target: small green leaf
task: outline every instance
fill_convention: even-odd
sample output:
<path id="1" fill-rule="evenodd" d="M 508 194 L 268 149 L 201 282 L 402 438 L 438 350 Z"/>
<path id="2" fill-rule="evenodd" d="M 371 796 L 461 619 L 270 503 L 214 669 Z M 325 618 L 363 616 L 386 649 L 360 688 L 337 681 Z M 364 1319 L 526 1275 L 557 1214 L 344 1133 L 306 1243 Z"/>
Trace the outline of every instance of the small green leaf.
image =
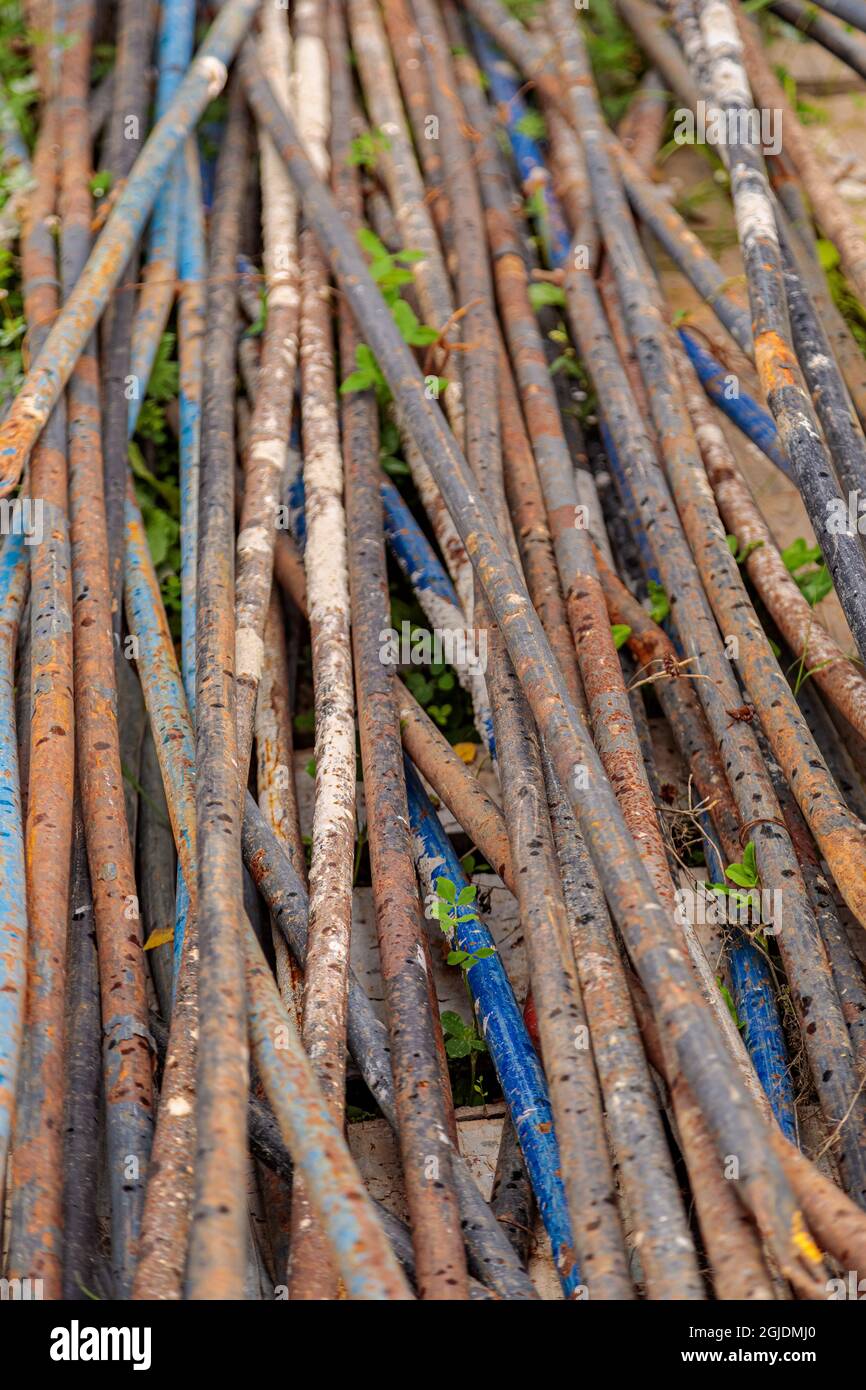
<path id="1" fill-rule="evenodd" d="M 474 959 L 473 963 L 492 957 L 496 954 L 495 949 L 490 947 L 480 947 L 474 953 Z"/>
<path id="2" fill-rule="evenodd" d="M 515 130 L 531 139 L 538 141 L 544 141 L 547 137 L 547 127 L 543 115 L 530 107 L 519 119 L 515 124 Z"/>
<path id="3" fill-rule="evenodd" d="M 438 342 L 440 335 L 436 329 L 424 324 L 419 323 L 413 330 L 411 334 L 406 340 L 411 346 L 422 347 Z"/>
<path id="4" fill-rule="evenodd" d="M 387 475 L 393 477 L 409 476 L 411 472 L 408 464 L 403 460 L 392 455 L 383 455 L 380 460 L 381 466 Z"/>
<path id="5" fill-rule="evenodd" d="M 147 386 L 147 394 L 150 399 L 164 403 L 176 397 L 179 389 L 179 363 L 173 357 L 177 336 L 172 332 L 164 332 L 161 337 L 154 360 Z"/>
<path id="6" fill-rule="evenodd" d="M 362 249 L 375 259 L 390 259 L 390 254 L 380 238 L 369 227 L 360 227 L 357 232 L 357 239 Z"/>
<path id="7" fill-rule="evenodd" d="M 349 166 L 359 166 L 371 171 L 375 169 L 379 150 L 390 148 L 390 139 L 383 131 L 379 130 L 366 131 L 351 141 L 349 154 L 346 161 Z"/>
<path id="8" fill-rule="evenodd" d="M 159 568 L 167 559 L 171 546 L 178 538 L 178 525 L 167 513 L 156 508 L 148 508 L 145 520 L 145 529 L 154 567 Z"/>
<path id="9" fill-rule="evenodd" d="M 730 992 L 720 977 L 717 977 L 718 986 L 727 1006 L 733 1020 L 740 1030 L 745 1026 L 738 1016 L 735 1004 Z"/>
<path id="10" fill-rule="evenodd" d="M 743 565 L 751 554 L 764 546 L 764 540 L 752 540 L 742 547 L 736 557 L 738 565 Z"/>
<path id="11" fill-rule="evenodd" d="M 364 391 L 372 388 L 375 383 L 369 372 L 358 370 L 349 374 L 341 384 L 339 390 L 341 394 L 346 394 Z"/>
<path id="12" fill-rule="evenodd" d="M 753 874 L 755 882 L 757 879 L 756 845 L 753 841 L 749 841 L 746 846 L 743 857 L 742 863 L 749 872 Z"/>
<path id="13" fill-rule="evenodd" d="M 418 670 L 408 671 L 405 678 L 406 684 L 418 702 L 426 708 L 435 695 L 435 687 L 432 682 L 425 677 Z"/>
<path id="14" fill-rule="evenodd" d="M 452 903 L 456 902 L 456 888 L 454 883 L 448 877 L 438 877 L 435 882 L 435 890 L 439 897 L 447 902 Z"/>
<path id="15" fill-rule="evenodd" d="M 476 885 L 470 884 L 461 889 L 456 901 L 458 906 L 463 906 L 471 903 L 475 901 L 477 893 Z"/>
<path id="16" fill-rule="evenodd" d="M 405 341 L 409 342 L 413 332 L 419 325 L 419 320 L 407 301 L 400 299 L 394 305 L 392 311 L 393 320 Z"/>
<path id="17" fill-rule="evenodd" d="M 565 295 L 562 288 L 548 281 L 530 283 L 528 292 L 531 305 L 536 312 L 547 306 L 561 307 L 565 305 Z"/>
<path id="18" fill-rule="evenodd" d="M 440 1021 L 444 1032 L 445 1033 L 455 1037 L 461 1037 L 465 1034 L 466 1026 L 460 1016 L 455 1011 L 444 1011 L 441 1015 Z"/>
<path id="19" fill-rule="evenodd" d="M 833 270 L 839 265 L 840 259 L 839 252 L 833 242 L 818 238 L 815 244 L 820 265 L 825 272 Z"/>
<path id="20" fill-rule="evenodd" d="M 148 468 L 141 450 L 134 440 L 130 440 L 128 444 L 128 459 L 133 472 L 136 478 L 148 484 L 163 500 L 168 506 L 173 515 L 179 515 L 179 490 L 176 484 L 167 479 L 159 478 Z"/>
<path id="21" fill-rule="evenodd" d="M 632 628 L 624 624 L 615 624 L 611 626 L 612 639 L 614 643 L 615 649 L 619 650 L 627 641 L 632 633 Z"/>
<path id="22" fill-rule="evenodd" d="M 575 355 L 572 353 L 565 353 L 556 357 L 549 365 L 549 371 L 551 375 L 555 375 L 562 371 L 566 372 L 566 375 L 578 380 L 582 379 L 582 375 L 580 367 Z"/>
<path id="23" fill-rule="evenodd" d="M 792 574 L 806 564 L 817 563 L 822 559 L 819 546 L 810 547 L 803 537 L 799 537 L 782 551 L 781 557 L 786 567 Z"/>
<path id="24" fill-rule="evenodd" d="M 105 169 L 99 171 L 92 176 L 89 186 L 91 194 L 96 198 L 103 198 L 110 190 L 113 183 L 113 175 L 110 170 Z"/>
<path id="25" fill-rule="evenodd" d="M 813 608 L 819 603 L 832 591 L 833 583 L 826 564 L 822 564 L 816 569 L 805 575 L 795 576 L 796 582 L 808 604 Z"/>
<path id="26" fill-rule="evenodd" d="M 446 1039 L 445 1046 L 446 1053 L 449 1058 L 456 1059 L 467 1057 L 472 1049 L 470 1041 L 464 1038 L 452 1038 Z"/>
<path id="27" fill-rule="evenodd" d="M 757 871 L 744 863 L 734 863 L 726 867 L 726 876 L 734 883 L 743 888 L 753 888 L 757 882 Z"/>
<path id="28" fill-rule="evenodd" d="M 650 602 L 650 615 L 655 623 L 660 624 L 670 615 L 670 602 L 664 588 L 656 581 L 650 579 L 647 585 Z"/>

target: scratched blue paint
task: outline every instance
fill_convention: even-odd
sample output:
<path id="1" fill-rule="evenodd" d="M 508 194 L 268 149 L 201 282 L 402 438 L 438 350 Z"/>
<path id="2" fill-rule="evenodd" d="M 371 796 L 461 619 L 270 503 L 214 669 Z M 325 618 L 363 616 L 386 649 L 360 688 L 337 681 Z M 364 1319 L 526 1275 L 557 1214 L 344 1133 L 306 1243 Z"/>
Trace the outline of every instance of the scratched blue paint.
<path id="1" fill-rule="evenodd" d="M 182 667 L 185 690 L 192 710 L 195 704 L 195 600 L 200 448 L 202 375 L 199 371 L 190 391 L 183 371 L 180 380 L 179 412 L 180 418 L 181 567 L 182 614 Z M 203 282 L 206 274 L 206 253 L 203 212 L 199 187 L 192 178 L 185 187 L 182 208 L 182 231 L 178 261 L 179 275 L 183 283 Z M 198 349 L 200 360 L 202 355 L 202 339 Z"/>
<path id="2" fill-rule="evenodd" d="M 521 80 L 509 62 L 504 58 L 483 29 L 474 20 L 470 22 L 474 45 L 483 70 L 490 83 L 490 93 L 495 103 L 503 109 L 509 140 L 525 194 L 529 197 L 540 191 L 543 215 L 540 219 L 539 229 L 549 265 L 556 266 L 563 263 L 569 252 L 570 235 L 560 204 L 553 191 L 540 143 L 520 128 L 530 109 L 523 98 Z"/>
<path id="3" fill-rule="evenodd" d="M 157 47 L 158 76 L 155 109 L 157 121 L 167 112 L 191 60 L 194 42 L 195 0 L 163 0 Z M 149 229 L 148 260 L 157 266 L 159 278 L 173 280 L 178 257 L 183 175 L 183 151 L 179 150 L 172 161 L 168 175 L 156 199 Z M 157 350 L 170 312 L 174 292 L 164 288 L 162 293 L 142 295 L 133 343 L 130 370 L 143 384 L 149 380 Z M 129 433 L 133 434 L 145 392 L 141 389 L 137 398 L 129 401 Z"/>
<path id="4" fill-rule="evenodd" d="M 729 398 L 729 385 L 732 375 L 687 330 L 679 329 L 679 337 L 709 398 L 775 465 L 788 478 L 796 484 L 796 480 L 780 442 L 772 416 L 740 388 L 738 397 Z"/>
<path id="5" fill-rule="evenodd" d="M 493 956 L 480 960 L 466 972 L 480 1031 L 486 1042 L 519 1139 L 521 1149 L 566 1296 L 572 1296 L 579 1284 L 558 1149 L 546 1080 L 498 951 Z M 437 877 L 450 878 L 458 893 L 469 883 L 456 853 L 411 762 L 404 758 L 409 813 L 417 864 L 426 890 L 434 891 Z M 455 929 L 454 942 L 458 949 L 470 952 L 495 947 L 494 940 L 473 906 L 460 909 L 466 919 Z M 563 1250 L 573 1252 L 566 1269 L 561 1268 L 558 1257 Z"/>
<path id="6" fill-rule="evenodd" d="M 299 454 L 296 454 L 297 468 L 288 485 L 286 493 L 288 509 L 288 526 L 301 551 L 306 549 L 305 494 L 303 471 Z"/>
<path id="7" fill-rule="evenodd" d="M 161 744 L 170 746 L 174 755 L 167 761 L 171 786 L 166 787 L 167 799 L 177 807 L 188 792 L 185 775 L 192 776 L 195 765 L 195 752 L 187 703 L 181 682 L 139 509 L 130 489 L 126 499 L 127 542 L 125 564 L 126 604 L 130 628 L 138 642 L 137 660 L 144 679 L 146 697 L 152 691 L 156 698 L 147 702 L 158 751 Z M 192 858 L 194 842 L 189 824 L 182 823 L 175 827 L 179 857 Z"/>
<path id="8" fill-rule="evenodd" d="M 139 642 L 138 662 L 143 675 L 159 688 L 159 711 L 151 716 L 154 738 L 161 744 L 168 744 L 172 754 L 168 762 L 170 779 L 165 793 L 175 807 L 181 807 L 186 775 L 191 776 L 195 765 L 195 752 L 188 702 L 173 658 L 173 649 L 167 641 L 164 615 L 137 504 L 128 494 L 126 501 L 127 543 L 125 561 L 126 600 L 131 628 Z M 192 858 L 194 816 L 188 822 L 181 816 L 173 831 L 179 840 L 173 955 L 173 985 L 176 985 L 182 943 L 190 908 L 190 900 L 180 862 L 181 851 Z"/>
<path id="9" fill-rule="evenodd" d="M 399 567 L 410 583 L 420 602 L 424 606 L 423 595 L 429 594 L 451 606 L 453 613 L 446 621 L 456 630 L 464 625 L 465 621 L 457 594 L 445 569 L 408 506 L 392 483 L 384 476 L 380 483 L 380 495 L 382 500 L 385 536 Z M 488 752 L 495 758 L 495 737 L 490 710 L 482 706 L 475 709 L 476 720 Z M 443 620 L 447 614 L 442 610 Z"/>
<path id="10" fill-rule="evenodd" d="M 26 991 L 27 916 L 26 909 L 24 839 L 17 743 L 15 695 L 15 640 L 26 588 L 28 561 L 23 535 L 9 534 L 0 555 L 0 1193 L 2 1197 L 20 1058 Z"/>
<path id="11" fill-rule="evenodd" d="M 744 1040 L 759 1079 L 782 1131 L 793 1144 L 798 1144 L 794 1096 L 790 1073 L 790 1066 L 776 1003 L 774 982 L 769 965 L 762 953 L 748 941 L 744 939 L 730 950 L 729 961 L 733 997 L 738 1016 L 744 1023 Z"/>
<path id="12" fill-rule="evenodd" d="M 191 711 L 194 707 L 195 661 L 195 598 L 201 395 L 201 375 L 199 371 L 196 392 L 182 372 L 179 391 L 181 525 L 181 662 L 184 684 Z M 182 149 L 175 157 L 169 176 L 157 198 L 150 229 L 149 260 L 163 263 L 166 275 L 177 273 L 181 282 L 204 281 L 206 256 L 200 181 L 185 177 L 185 161 Z M 158 45 L 157 119 L 168 110 L 190 61 L 194 40 L 195 0 L 167 0 L 163 6 Z M 131 368 L 141 381 L 148 380 L 172 300 L 164 296 L 160 313 L 136 320 Z M 180 865 L 177 870 L 172 983 L 176 983 L 191 902 Z M 130 401 L 129 432 L 133 433 L 144 392 L 139 400 Z"/>
<path id="13" fill-rule="evenodd" d="M 383 505 L 385 536 L 401 570 L 416 591 L 431 592 L 459 609 L 459 600 L 449 576 L 411 511 L 396 488 L 386 477 L 380 483 L 380 493 Z"/>
<path id="14" fill-rule="evenodd" d="M 181 670 L 191 717 L 195 717 L 196 575 L 197 571 L 198 501 L 201 426 L 202 350 L 203 339 L 199 339 L 196 349 L 199 357 L 198 369 L 187 378 L 186 371 L 181 370 L 179 402 L 180 436 L 181 659 Z M 178 273 L 183 284 L 202 283 L 206 275 L 206 250 L 202 199 L 196 159 L 188 161 L 181 206 L 181 233 L 178 251 Z M 177 981 L 190 905 L 189 893 L 179 866 L 177 875 L 173 948 L 173 986 Z M 185 324 L 181 313 L 178 323 L 182 339 Z M 182 364 L 187 350 L 187 344 L 181 340 Z"/>

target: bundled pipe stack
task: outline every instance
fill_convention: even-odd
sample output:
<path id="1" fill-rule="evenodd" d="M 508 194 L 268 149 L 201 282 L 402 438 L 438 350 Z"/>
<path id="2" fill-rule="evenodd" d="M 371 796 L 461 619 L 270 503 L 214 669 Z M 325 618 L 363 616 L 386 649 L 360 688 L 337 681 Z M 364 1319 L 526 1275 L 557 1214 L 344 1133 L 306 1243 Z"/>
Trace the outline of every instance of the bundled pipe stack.
<path id="1" fill-rule="evenodd" d="M 0 446 L 0 1271 L 57 1299 L 535 1299 L 550 1288 L 528 1266 L 532 1225 L 565 1299 L 824 1300 L 842 1271 L 866 1269 L 866 577 L 859 499 L 866 495 L 866 227 L 767 52 L 780 23 L 731 0 L 623 0 L 583 12 L 565 0 L 161 1 L 28 0 L 14 51 L 33 77 L 4 73 L 0 230 L 9 324 Z M 843 63 L 854 91 L 866 72 L 866 8 L 781 2 L 769 8 Z M 725 262 L 660 163 L 695 128 L 731 238 Z M 374 1117 L 392 1130 L 399 1194 L 377 1202 L 352 1131 Z M 499 1119 L 497 1181 L 489 1201 L 460 1146 L 467 1104 Z M 372 898 L 378 995 L 357 966 L 362 896 Z M 503 950 L 496 905 L 508 894 L 526 968 Z M 793 539 L 762 500 L 780 492 L 806 534 Z M 450 973 L 467 1004 L 442 1014 L 435 986 Z"/>

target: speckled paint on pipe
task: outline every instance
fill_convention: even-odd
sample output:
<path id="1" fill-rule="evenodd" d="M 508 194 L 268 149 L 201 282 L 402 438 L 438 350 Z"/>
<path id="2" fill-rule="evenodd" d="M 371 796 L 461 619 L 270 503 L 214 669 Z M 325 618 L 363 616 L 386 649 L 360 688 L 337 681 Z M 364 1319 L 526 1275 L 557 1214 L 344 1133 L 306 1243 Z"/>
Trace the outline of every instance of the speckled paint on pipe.
<path id="1" fill-rule="evenodd" d="M 27 549 L 30 568 L 30 746 L 27 776 L 25 857 L 30 926 L 28 941 L 28 1020 L 41 1045 L 25 1051 L 15 1144 L 16 1160 L 12 1176 L 12 1215 L 9 1230 L 9 1271 L 42 1278 L 50 1296 L 59 1296 L 65 1009 L 64 992 L 75 747 L 72 676 L 72 591 L 68 520 L 65 400 L 54 411 L 31 457 L 30 496 L 42 500 L 42 537 Z M 56 243 L 51 229 L 59 171 L 58 108 L 55 100 L 46 107 L 34 157 L 35 189 L 29 200 L 21 247 L 24 301 L 32 353 L 38 352 L 57 311 L 60 293 Z"/>
<path id="2" fill-rule="evenodd" d="M 240 846 L 241 811 L 235 715 L 234 528 L 234 405 L 236 300 L 235 275 L 243 212 L 240 190 L 245 186 L 250 148 L 248 119 L 240 87 L 236 83 L 229 93 L 229 122 L 220 155 L 212 216 L 202 406 L 196 613 L 196 798 L 200 1017 L 196 1099 L 195 1203 L 187 1270 L 188 1294 L 193 1300 L 242 1298 L 248 1236 L 245 1192 L 247 1179 L 246 1112 L 249 1087 L 249 1056 L 241 935 L 245 931 Z"/>

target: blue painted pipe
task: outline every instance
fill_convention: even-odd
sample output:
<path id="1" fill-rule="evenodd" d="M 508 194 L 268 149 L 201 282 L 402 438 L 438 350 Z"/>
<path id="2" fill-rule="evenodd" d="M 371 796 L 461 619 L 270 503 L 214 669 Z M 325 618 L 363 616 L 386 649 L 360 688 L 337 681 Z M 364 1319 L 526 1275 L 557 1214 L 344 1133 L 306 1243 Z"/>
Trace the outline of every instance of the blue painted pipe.
<path id="1" fill-rule="evenodd" d="M 502 55 L 481 27 L 474 21 L 469 21 L 473 40 L 481 66 L 490 84 L 490 93 L 495 103 L 503 108 L 507 131 L 524 192 L 528 198 L 540 191 L 543 211 L 539 227 L 548 265 L 556 267 L 567 259 L 571 240 L 568 227 L 559 202 L 552 190 L 550 177 L 539 142 L 520 127 L 530 110 L 522 95 L 522 82 L 512 66 Z"/>
<path id="2" fill-rule="evenodd" d="M 766 957 L 738 930 L 729 951 L 729 967 L 733 998 L 738 1018 L 745 1020 L 744 1041 L 780 1129 L 793 1144 L 797 1145 L 796 1111 L 785 1042 L 777 1010 L 773 978 Z M 708 815 L 705 811 L 700 818 L 710 882 L 725 883 L 725 869 L 719 846 Z"/>
<path id="3" fill-rule="evenodd" d="M 195 0 L 163 0 L 157 45 L 158 74 L 155 110 L 157 122 L 168 111 L 191 61 L 194 42 Z M 155 202 L 148 235 L 148 262 L 156 264 L 158 280 L 172 281 L 177 263 L 184 151 L 182 146 L 175 156 Z M 143 317 L 136 320 L 130 367 L 131 372 L 143 383 L 148 382 L 169 313 L 173 296 L 166 292 L 170 286 L 163 286 L 162 303 L 157 306 L 145 298 L 139 310 Z M 142 391 L 129 401 L 128 429 L 131 435 L 134 431 L 144 398 Z"/>
<path id="4" fill-rule="evenodd" d="M 27 922 L 24 838 L 16 723 L 15 690 L 16 636 L 25 594 L 29 565 L 23 534 L 9 534 L 0 554 L 0 1200 L 4 1194 L 6 1166 L 11 1136 L 23 1036 L 27 970 Z"/>
<path id="5" fill-rule="evenodd" d="M 462 919 L 454 929 L 453 944 L 460 950 L 470 952 L 493 948 L 494 954 L 475 963 L 466 973 L 479 1026 L 494 1065 L 509 1110 L 566 1296 L 571 1297 L 579 1285 L 579 1274 L 572 1255 L 565 1269 L 560 1263 L 563 1252 L 574 1251 L 552 1113 L 544 1073 L 525 1026 L 521 1012 L 491 934 L 479 918 L 474 904 L 458 909 Z M 458 895 L 469 883 L 456 853 L 411 762 L 404 758 L 409 813 L 418 868 L 425 890 L 434 891 L 437 878 L 451 879 Z"/>
<path id="6" fill-rule="evenodd" d="M 155 107 L 157 121 L 165 114 L 190 64 L 194 45 L 195 15 L 196 7 L 195 0 L 163 0 L 157 46 L 158 77 Z M 149 251 L 151 259 L 176 259 L 181 200 L 183 153 L 181 149 L 175 158 L 168 178 L 156 200 L 150 226 Z"/>
<path id="7" fill-rule="evenodd" d="M 451 580 L 430 543 L 420 528 L 416 519 L 397 489 L 386 477 L 380 482 L 380 495 L 383 503 L 385 536 L 401 570 L 415 590 L 430 591 L 459 609 L 459 601 Z"/>
<path id="8" fill-rule="evenodd" d="M 688 330 L 679 329 L 679 337 L 708 397 L 765 455 L 787 477 L 796 484 L 796 480 L 780 442 L 772 416 L 751 397 L 741 391 L 737 397 L 729 398 L 728 391 L 730 372 L 711 355 Z"/>
<path id="9" fill-rule="evenodd" d="M 306 545 L 305 494 L 303 469 L 299 466 L 287 489 L 287 499 L 289 511 L 288 520 L 288 527 L 302 552 Z"/>
<path id="10" fill-rule="evenodd" d="M 191 718 L 195 717 L 196 620 L 196 587 L 201 418 L 202 350 L 200 341 L 198 363 L 188 373 L 183 369 L 187 345 L 182 342 L 179 405 L 180 427 L 181 597 L 181 671 Z M 178 247 L 178 272 L 182 285 L 201 284 L 205 279 L 207 262 L 201 185 L 197 151 L 188 151 L 180 210 L 180 237 Z M 190 898 L 179 863 L 176 881 L 175 926 L 173 941 L 173 986 L 177 982 L 190 906 Z M 181 312 L 179 332 L 185 331 Z"/>
<path id="11" fill-rule="evenodd" d="M 730 950 L 729 961 L 733 997 L 738 1016 L 745 1021 L 744 1040 L 759 1079 L 768 1098 L 779 1127 L 792 1144 L 798 1145 L 795 1105 L 786 1046 L 776 1004 L 774 983 L 767 960 L 755 946 L 745 940 Z"/>
<path id="12" fill-rule="evenodd" d="M 196 560 L 198 517 L 198 485 L 200 454 L 202 372 L 192 373 L 189 381 L 181 370 L 179 400 L 180 446 L 181 577 L 182 599 L 182 671 L 186 693 L 192 712 L 195 705 L 195 626 Z M 181 235 L 178 254 L 178 272 L 182 284 L 200 284 L 205 280 L 207 262 L 200 183 L 193 179 L 184 186 L 181 213 Z"/>

